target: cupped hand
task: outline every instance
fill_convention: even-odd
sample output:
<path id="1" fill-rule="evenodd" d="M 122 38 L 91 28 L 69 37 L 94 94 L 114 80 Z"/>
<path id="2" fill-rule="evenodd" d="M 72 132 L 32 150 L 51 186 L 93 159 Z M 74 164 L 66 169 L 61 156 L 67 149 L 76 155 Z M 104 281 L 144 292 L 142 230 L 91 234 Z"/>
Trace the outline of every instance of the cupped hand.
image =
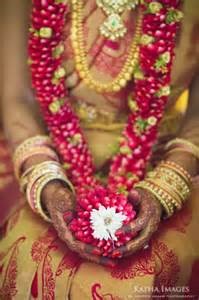
<path id="1" fill-rule="evenodd" d="M 107 258 L 102 256 L 99 248 L 84 243 L 75 239 L 69 228 L 69 224 L 75 213 L 75 204 L 76 200 L 75 197 L 70 190 L 63 186 L 61 182 L 55 180 L 47 185 L 43 191 L 42 196 L 42 201 L 49 213 L 52 220 L 52 223 L 56 230 L 60 239 L 64 241 L 71 250 L 78 253 L 81 257 L 93 262 L 100 264 L 114 267 L 117 263 L 116 258 L 129 256 L 132 254 L 145 247 L 153 234 L 157 230 L 160 220 L 162 212 L 162 208 L 160 204 L 150 192 L 139 189 L 131 191 L 129 195 L 129 200 L 133 205 L 137 211 L 137 217 L 129 224 L 123 226 L 119 231 L 125 233 L 130 233 L 134 236 L 137 235 L 132 240 L 122 247 L 116 249 L 112 252 L 112 256 L 114 259 Z M 43 158 L 32 159 L 26 164 L 26 168 L 46 160 L 44 156 Z"/>
<path id="2" fill-rule="evenodd" d="M 81 257 L 93 262 L 104 265 L 114 267 L 117 261 L 101 256 L 101 253 L 99 249 L 95 247 L 81 242 L 75 239 L 71 232 L 69 228 L 69 223 L 73 218 L 75 214 L 75 204 L 76 202 L 75 195 L 58 180 L 50 181 L 43 190 L 42 195 L 42 204 L 47 210 L 52 220 L 52 223 L 56 230 L 61 240 L 65 242 L 69 249 L 73 251 L 78 253 Z M 45 155 L 33 157 L 27 161 L 24 167 L 23 171 L 37 164 L 44 162 L 49 159 Z"/>
<path id="3" fill-rule="evenodd" d="M 143 190 L 140 189 L 136 190 L 132 190 L 129 195 L 129 200 L 133 205 L 137 212 L 137 217 L 129 224 L 122 227 L 119 231 L 125 233 L 130 233 L 134 236 L 137 236 L 134 238 L 125 245 L 117 249 L 112 252 L 112 257 L 124 257 L 129 256 L 133 254 L 139 250 L 148 246 L 148 243 L 153 234 L 157 231 L 160 221 L 162 213 L 162 209 L 161 205 L 150 192 Z"/>
<path id="4" fill-rule="evenodd" d="M 54 181 L 49 183 L 46 187 L 43 192 L 43 202 L 47 209 L 49 213 L 52 220 L 52 223 L 56 230 L 60 239 L 66 243 L 69 249 L 73 251 L 78 253 L 81 257 L 93 262 L 104 265 L 112 267 L 116 265 L 116 261 L 106 257 L 101 256 L 101 252 L 99 248 L 84 243 L 75 239 L 71 232 L 69 228 L 69 224 L 73 217 L 75 213 L 75 195 L 71 192 L 58 181 Z"/>

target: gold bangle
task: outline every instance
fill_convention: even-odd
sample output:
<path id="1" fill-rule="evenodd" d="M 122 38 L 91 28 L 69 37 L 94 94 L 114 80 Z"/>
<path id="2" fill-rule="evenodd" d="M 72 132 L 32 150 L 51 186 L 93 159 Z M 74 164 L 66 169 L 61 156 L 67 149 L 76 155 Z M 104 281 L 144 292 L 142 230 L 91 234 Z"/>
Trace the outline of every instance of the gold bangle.
<path id="1" fill-rule="evenodd" d="M 27 195 L 29 194 L 34 183 L 40 178 L 50 173 L 59 174 L 61 173 L 63 176 L 65 175 L 64 171 L 61 167 L 61 166 L 58 162 L 50 161 L 46 161 L 39 164 L 37 164 L 33 170 L 29 175 L 27 179 L 26 191 Z"/>
<path id="2" fill-rule="evenodd" d="M 158 180 L 155 181 L 148 179 L 145 181 L 148 182 L 151 184 L 152 184 L 158 188 L 160 189 L 158 190 L 162 192 L 160 193 L 167 195 L 168 200 L 169 200 L 176 209 L 179 210 L 182 208 L 182 202 L 180 198 L 174 191 L 170 189 L 168 185 L 164 184 L 166 183 Z"/>
<path id="3" fill-rule="evenodd" d="M 173 214 L 175 210 L 180 210 L 183 204 L 186 200 L 191 190 L 191 185 L 192 179 L 189 173 L 176 163 L 169 161 L 163 161 L 158 165 L 156 169 L 148 173 L 145 180 L 135 185 L 136 188 L 141 188 L 146 189 L 152 193 L 157 198 L 164 208 L 167 217 L 169 217 Z"/>
<path id="4" fill-rule="evenodd" d="M 21 175 L 21 170 L 25 162 L 31 157 L 38 155 L 44 155 L 54 161 L 58 161 L 59 159 L 55 151 L 48 147 L 44 146 L 36 146 L 23 153 L 21 153 L 21 155 L 16 157 L 14 160 L 14 170 L 16 178 L 19 180 L 19 179 Z"/>
<path id="5" fill-rule="evenodd" d="M 162 161 L 160 164 L 160 166 L 165 166 L 173 170 L 179 175 L 180 175 L 182 179 L 184 179 L 188 186 L 191 186 L 192 182 L 192 178 L 191 176 L 183 167 L 176 163 L 172 161 L 166 160 L 167 161 Z"/>
<path id="6" fill-rule="evenodd" d="M 68 179 L 63 173 L 59 173 L 49 172 L 39 178 L 31 184 L 31 188 L 27 190 L 26 195 L 27 200 L 29 204 L 33 211 L 37 213 L 45 220 L 49 222 L 50 222 L 50 219 L 48 213 L 43 209 L 41 201 L 41 194 L 45 186 L 50 182 L 54 180 L 57 180 L 62 182 L 68 189 L 68 186 L 70 190 L 74 192 L 74 189 L 71 183 Z"/>
<path id="7" fill-rule="evenodd" d="M 167 143 L 166 148 L 167 152 L 168 151 L 172 149 L 178 148 L 186 151 L 190 153 L 194 156 L 199 160 L 199 147 L 197 146 L 193 143 L 188 140 L 180 138 L 176 138 Z"/>
<path id="8" fill-rule="evenodd" d="M 143 181 L 135 185 L 135 188 L 139 188 L 147 190 L 152 193 L 159 202 L 160 202 L 164 209 L 165 214 L 167 214 L 164 216 L 168 218 L 173 215 L 174 211 L 174 207 L 173 207 L 172 203 L 169 202 L 167 198 L 167 195 L 157 187 L 154 185 L 146 181 Z"/>
<path id="9" fill-rule="evenodd" d="M 23 153 L 30 150 L 31 147 L 40 146 L 47 146 L 52 147 L 52 145 L 51 141 L 49 137 L 44 135 L 38 135 L 29 138 L 23 141 L 16 149 L 13 156 L 13 160 L 16 160 L 19 155 L 20 157 L 22 152 Z"/>
<path id="10" fill-rule="evenodd" d="M 34 189 L 34 206 L 35 212 L 36 212 L 45 220 L 49 222 L 51 222 L 51 220 L 48 214 L 44 209 L 42 206 L 41 199 L 41 195 L 44 188 L 47 184 L 54 180 L 58 180 L 64 183 L 67 187 L 71 184 L 67 177 L 61 174 L 59 174 L 49 173 L 49 174 L 42 177 L 37 181 L 35 186 Z"/>
<path id="11" fill-rule="evenodd" d="M 194 158 L 196 158 L 192 151 L 189 149 L 188 149 L 181 147 L 176 147 L 172 149 L 167 151 L 165 155 L 166 160 L 168 156 L 169 158 L 172 154 L 179 153 L 184 153 L 188 154 L 187 153 L 191 154 Z"/>
<path id="12" fill-rule="evenodd" d="M 25 171 L 21 176 L 19 181 L 20 189 L 21 192 L 25 192 L 28 181 L 28 178 L 30 174 L 31 174 L 34 169 L 36 165 L 32 166 Z"/>
<path id="13" fill-rule="evenodd" d="M 65 173 L 65 171 L 62 167 L 61 164 L 55 161 L 44 161 L 36 166 L 33 171 L 31 175 L 32 178 L 34 175 L 37 176 L 37 174 L 41 174 L 41 173 L 45 174 L 46 173 L 51 172 L 63 175 L 66 179 L 68 183 L 68 187 L 71 191 L 71 192 L 75 194 L 75 189 L 72 183 L 68 179 Z"/>
<path id="14" fill-rule="evenodd" d="M 41 163 L 36 164 L 26 170 L 22 175 L 19 182 L 20 183 L 21 191 L 25 192 L 26 189 L 29 181 L 35 182 L 34 181 L 41 176 L 46 175 L 44 174 L 51 172 L 49 171 L 53 171 L 55 172 L 61 170 L 63 173 L 64 175 L 64 171 L 59 163 L 55 161 L 51 161 L 51 160 L 49 161 L 45 161 Z"/>
<path id="15" fill-rule="evenodd" d="M 158 179 L 162 180 L 164 182 L 180 196 L 183 203 L 185 202 L 188 197 L 190 193 L 190 188 L 184 180 L 173 170 L 165 166 L 158 166 L 154 171 L 150 172 L 147 174 L 147 178 L 151 178 L 155 180 Z"/>

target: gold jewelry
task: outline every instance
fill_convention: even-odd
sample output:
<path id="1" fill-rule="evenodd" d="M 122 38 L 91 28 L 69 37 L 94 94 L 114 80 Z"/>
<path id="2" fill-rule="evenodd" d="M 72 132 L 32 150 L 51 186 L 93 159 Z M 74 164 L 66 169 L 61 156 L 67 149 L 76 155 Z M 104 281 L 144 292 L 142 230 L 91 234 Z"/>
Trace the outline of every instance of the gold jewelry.
<path id="1" fill-rule="evenodd" d="M 34 169 L 28 177 L 28 182 L 26 190 L 27 194 L 29 194 L 32 186 L 39 178 L 49 173 L 60 174 L 66 177 L 64 169 L 63 170 L 61 166 L 58 162 L 50 161 L 46 161 L 36 165 Z M 75 191 L 74 187 L 70 181 L 68 179 L 69 184 L 68 186 L 70 190 L 74 193 L 75 193 Z"/>
<path id="2" fill-rule="evenodd" d="M 39 214 L 42 218 L 48 222 L 51 222 L 51 220 L 47 211 L 46 212 L 42 206 L 41 199 L 41 195 L 44 188 L 48 183 L 54 180 L 58 180 L 63 182 L 67 187 L 71 184 L 67 177 L 61 174 L 48 173 L 50 174 L 43 176 L 39 179 L 37 181 L 34 187 L 33 195 L 33 199 L 31 199 L 31 203 L 33 200 L 34 210 L 35 212 Z"/>
<path id="3" fill-rule="evenodd" d="M 58 162 L 48 161 L 46 161 L 36 165 L 32 172 L 29 175 L 26 181 L 27 185 L 24 186 L 25 190 L 26 188 L 26 193 L 29 194 L 33 184 L 40 178 L 50 173 L 58 174 L 62 174 L 64 177 L 65 175 L 64 171 L 61 166 Z M 72 189 L 70 190 L 74 190 L 74 189 L 71 184 L 70 188 Z M 25 184 L 25 182 L 22 183 Z"/>
<path id="4" fill-rule="evenodd" d="M 52 147 L 52 145 L 51 141 L 49 137 L 44 135 L 39 135 L 35 136 L 28 138 L 21 143 L 16 149 L 13 156 L 13 160 L 16 160 L 18 156 L 20 156 L 23 151 L 23 153 L 27 151 L 32 147 L 39 146 L 47 146 Z"/>
<path id="5" fill-rule="evenodd" d="M 190 153 L 194 156 L 199 160 L 199 147 L 197 146 L 193 143 L 187 140 L 179 138 L 176 138 L 167 143 L 166 148 L 167 151 L 179 151 L 180 149 Z"/>
<path id="6" fill-rule="evenodd" d="M 46 146 L 41 146 L 37 145 L 39 146 L 32 146 L 29 150 L 25 150 L 25 147 L 20 153 L 20 155 L 16 156 L 15 155 L 14 164 L 14 170 L 16 178 L 19 180 L 19 179 L 21 175 L 21 170 L 24 164 L 29 158 L 34 156 L 37 155 L 44 155 L 49 158 L 53 161 L 58 161 L 59 159 L 55 151 L 50 148 Z"/>
<path id="7" fill-rule="evenodd" d="M 180 197 L 183 203 L 187 199 L 190 193 L 190 188 L 187 184 L 176 172 L 171 169 L 170 170 L 167 166 L 161 165 L 162 166 L 158 166 L 154 171 L 150 172 L 147 174 L 147 178 L 152 179 L 154 180 L 159 179 L 166 183 L 166 184 L 170 186 L 170 189 L 172 189 L 176 191 L 176 192 Z"/>
<path id="8" fill-rule="evenodd" d="M 24 172 L 20 178 L 20 183 L 21 191 L 26 191 L 27 186 L 30 181 L 34 182 L 35 181 L 42 176 L 50 172 L 58 172 L 59 174 L 60 169 L 64 175 L 64 171 L 59 163 L 55 161 L 49 160 L 51 161 L 45 161 L 41 163 L 39 163 L 31 167 Z"/>
<path id="9" fill-rule="evenodd" d="M 188 186 L 191 186 L 192 182 L 192 178 L 190 174 L 181 166 L 176 163 L 175 163 L 172 161 L 165 160 L 167 161 L 162 161 L 160 164 L 160 166 L 165 166 L 170 169 L 174 170 L 179 176 L 181 176 L 182 180 L 183 178 L 185 182 L 186 182 Z"/>
<path id="10" fill-rule="evenodd" d="M 49 223 L 50 219 L 48 215 L 44 210 L 41 203 L 41 195 L 42 191 L 44 188 L 50 181 L 55 180 L 59 180 L 63 182 L 74 194 L 75 190 L 71 182 L 69 181 L 59 163 L 51 161 L 46 161 L 44 162 L 39 164 L 35 166 L 35 168 L 31 172 L 26 175 L 26 182 L 24 176 L 24 182 L 23 189 L 27 188 L 26 189 L 26 197 L 29 204 L 33 211 L 34 211 L 44 218 Z"/>
<path id="11" fill-rule="evenodd" d="M 20 190 L 21 192 L 25 192 L 28 181 L 28 178 L 29 176 L 37 165 L 34 165 L 32 166 L 25 171 L 21 176 L 19 182 L 20 186 Z"/>
<path id="12" fill-rule="evenodd" d="M 196 158 L 197 158 L 196 155 L 193 154 L 193 150 L 192 152 L 191 149 L 180 147 L 176 147 L 172 149 L 167 151 L 165 155 L 165 158 L 169 157 L 173 154 L 178 153 L 188 153 L 195 157 Z"/>
<path id="13" fill-rule="evenodd" d="M 58 160 L 58 158 L 56 154 L 53 150 L 52 144 L 50 139 L 48 136 L 38 135 L 33 137 L 32 137 L 25 140 L 17 147 L 15 151 L 13 156 L 14 170 L 17 179 L 19 179 L 21 172 L 22 167 L 26 160 L 30 157 L 37 154 L 45 154 L 46 150 L 47 152 L 53 160 Z M 45 153 L 41 153 L 41 148 L 44 147 L 46 148 L 43 148 L 44 152 Z"/>
<path id="14" fill-rule="evenodd" d="M 94 79 L 91 74 L 89 68 L 88 64 L 86 60 L 86 50 L 85 50 L 82 24 L 83 20 L 82 12 L 83 2 L 82 0 L 71 0 L 72 4 L 72 22 L 71 31 L 72 43 L 74 51 L 76 67 L 80 77 L 88 87 L 95 90 L 100 93 L 105 92 L 117 92 L 127 85 L 127 81 L 131 80 L 134 69 L 137 64 L 139 55 L 138 42 L 140 38 L 141 32 L 142 17 L 142 13 L 139 13 L 139 17 L 136 28 L 134 40 L 131 47 L 128 57 L 121 71 L 117 77 L 112 81 L 108 83 L 102 83 L 99 81 Z"/>
<path id="15" fill-rule="evenodd" d="M 147 181 L 143 181 L 135 185 L 135 188 L 140 188 L 146 190 L 147 190 L 152 193 L 155 197 L 161 204 L 163 207 L 165 211 L 166 215 L 167 218 L 173 215 L 174 211 L 174 208 L 172 203 L 171 202 L 171 198 L 163 191 L 153 184 Z"/>
<path id="16" fill-rule="evenodd" d="M 147 178 L 146 181 L 150 183 L 159 188 L 159 189 L 162 193 L 164 192 L 171 204 L 178 210 L 180 210 L 182 207 L 182 202 L 181 198 L 178 193 L 174 190 L 168 185 L 163 181 L 157 179 L 153 180 Z"/>
<path id="17" fill-rule="evenodd" d="M 167 217 L 169 217 L 173 214 L 175 210 L 180 210 L 183 204 L 189 196 L 191 189 L 191 185 L 192 181 L 191 177 L 186 170 L 177 164 L 173 162 L 167 161 L 162 161 L 159 165 L 154 171 L 148 173 L 146 179 L 135 186 L 137 188 L 142 188 L 147 190 L 151 192 L 160 202 L 164 208 Z"/>
<path id="18" fill-rule="evenodd" d="M 134 8 L 138 5 L 139 1 L 137 0 L 116 0 L 118 1 L 112 0 L 97 0 L 96 3 L 98 7 L 102 8 L 105 13 L 107 14 L 107 18 L 104 23 L 100 26 L 100 31 L 102 35 L 109 39 L 114 41 L 115 40 L 119 38 L 124 36 L 127 31 L 126 27 L 125 27 L 121 17 L 120 15 L 126 10 L 130 10 Z"/>

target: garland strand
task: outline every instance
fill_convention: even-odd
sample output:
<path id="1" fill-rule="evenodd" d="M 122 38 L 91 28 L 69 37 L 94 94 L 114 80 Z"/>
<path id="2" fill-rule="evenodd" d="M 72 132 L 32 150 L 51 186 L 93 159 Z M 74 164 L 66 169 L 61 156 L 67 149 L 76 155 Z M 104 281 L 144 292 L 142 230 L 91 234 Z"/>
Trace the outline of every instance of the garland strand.
<path id="1" fill-rule="evenodd" d="M 170 92 L 171 70 L 174 54 L 176 34 L 182 15 L 180 9 L 180 0 L 141 1 L 140 8 L 143 12 L 142 33 L 139 48 L 139 64 L 135 71 L 134 90 L 130 93 L 128 101 L 130 112 L 127 123 L 120 139 L 118 152 L 112 159 L 108 180 L 108 188 L 106 188 L 98 181 L 94 175 L 95 170 L 92 157 L 80 126 L 80 122 L 70 106 L 69 95 L 65 82 L 65 71 L 62 65 L 64 49 L 64 32 L 65 20 L 69 14 L 69 6 L 66 0 L 33 0 L 30 34 L 29 39 L 29 60 L 32 77 L 32 84 L 41 108 L 42 114 L 52 137 L 53 141 L 71 180 L 76 187 L 78 207 L 77 218 L 72 221 L 71 228 L 77 238 L 87 243 L 91 243 L 103 249 L 103 255 L 109 255 L 112 248 L 111 241 L 99 241 L 93 237 L 91 227 L 88 220 L 92 209 L 97 209 L 101 205 L 108 207 L 116 207 L 116 212 L 122 212 L 126 217 L 124 224 L 129 222 L 136 216 L 133 208 L 127 201 L 127 197 L 125 193 L 132 189 L 135 183 L 144 177 L 146 166 L 151 156 L 152 148 L 157 138 L 158 126 L 163 116 Z M 114 246 L 120 247 L 133 237 L 128 234 L 119 236 Z"/>

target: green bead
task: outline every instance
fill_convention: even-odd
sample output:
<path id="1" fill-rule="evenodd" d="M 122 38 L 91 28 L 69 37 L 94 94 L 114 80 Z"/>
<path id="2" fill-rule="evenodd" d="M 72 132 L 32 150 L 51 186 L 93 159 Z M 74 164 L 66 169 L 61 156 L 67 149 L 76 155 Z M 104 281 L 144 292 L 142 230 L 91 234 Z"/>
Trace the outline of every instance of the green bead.
<path id="1" fill-rule="evenodd" d="M 39 32 L 39 36 L 43 38 L 48 38 L 52 37 L 52 32 L 53 34 L 52 28 L 48 27 L 43 27 L 41 28 L 40 28 Z"/>
<path id="2" fill-rule="evenodd" d="M 60 109 L 64 103 L 64 99 L 56 99 L 58 100 L 54 100 L 49 106 L 49 110 L 53 113 L 57 113 Z"/>
<path id="3" fill-rule="evenodd" d="M 65 45 L 61 44 L 56 47 L 54 49 L 52 53 L 52 54 L 54 58 L 58 58 L 63 54 L 64 50 L 64 46 Z"/>
<path id="4" fill-rule="evenodd" d="M 139 135 L 146 130 L 148 125 L 148 121 L 144 119 L 140 118 L 138 118 L 135 123 L 135 127 L 134 128 L 136 133 Z"/>
<path id="5" fill-rule="evenodd" d="M 123 154 L 127 155 L 125 154 L 131 154 L 132 152 L 130 148 L 131 147 L 126 146 L 122 146 L 120 149 L 120 153 Z"/>
<path id="6" fill-rule="evenodd" d="M 166 64 L 168 64 L 170 62 L 171 58 L 170 52 L 168 51 L 164 53 L 161 55 L 161 60 Z"/>
<path id="7" fill-rule="evenodd" d="M 174 9 L 170 9 L 168 13 L 167 14 L 166 19 L 166 23 L 170 24 L 171 23 L 176 22 L 180 22 L 183 18 L 184 14 L 180 10 Z"/>
<path id="8" fill-rule="evenodd" d="M 148 45 L 154 42 L 155 38 L 152 36 L 145 34 L 144 33 L 141 37 L 140 42 L 140 44 L 144 45 Z"/>
<path id="9" fill-rule="evenodd" d="M 61 166 L 66 170 L 69 170 L 71 166 L 69 163 L 65 163 Z"/>
<path id="10" fill-rule="evenodd" d="M 152 116 L 148 118 L 147 121 L 148 125 L 152 126 L 156 125 L 157 121 L 157 118 L 153 116 Z"/>
<path id="11" fill-rule="evenodd" d="M 65 77 L 66 73 L 65 69 L 62 67 L 60 67 L 55 71 L 54 76 L 57 80 L 58 79 Z"/>
<path id="12" fill-rule="evenodd" d="M 137 104 L 135 100 L 130 97 L 132 96 L 129 96 L 128 101 L 128 105 L 130 109 L 132 112 L 136 112 L 138 109 L 138 108 Z"/>
<path id="13" fill-rule="evenodd" d="M 153 14 L 155 14 L 159 12 L 162 8 L 163 7 L 161 3 L 154 1 L 150 3 L 148 7 L 149 8 L 149 12 Z"/>
<path id="14" fill-rule="evenodd" d="M 157 96 L 160 97 L 165 96 L 169 96 L 171 92 L 171 89 L 169 85 L 163 87 L 157 92 Z"/>

